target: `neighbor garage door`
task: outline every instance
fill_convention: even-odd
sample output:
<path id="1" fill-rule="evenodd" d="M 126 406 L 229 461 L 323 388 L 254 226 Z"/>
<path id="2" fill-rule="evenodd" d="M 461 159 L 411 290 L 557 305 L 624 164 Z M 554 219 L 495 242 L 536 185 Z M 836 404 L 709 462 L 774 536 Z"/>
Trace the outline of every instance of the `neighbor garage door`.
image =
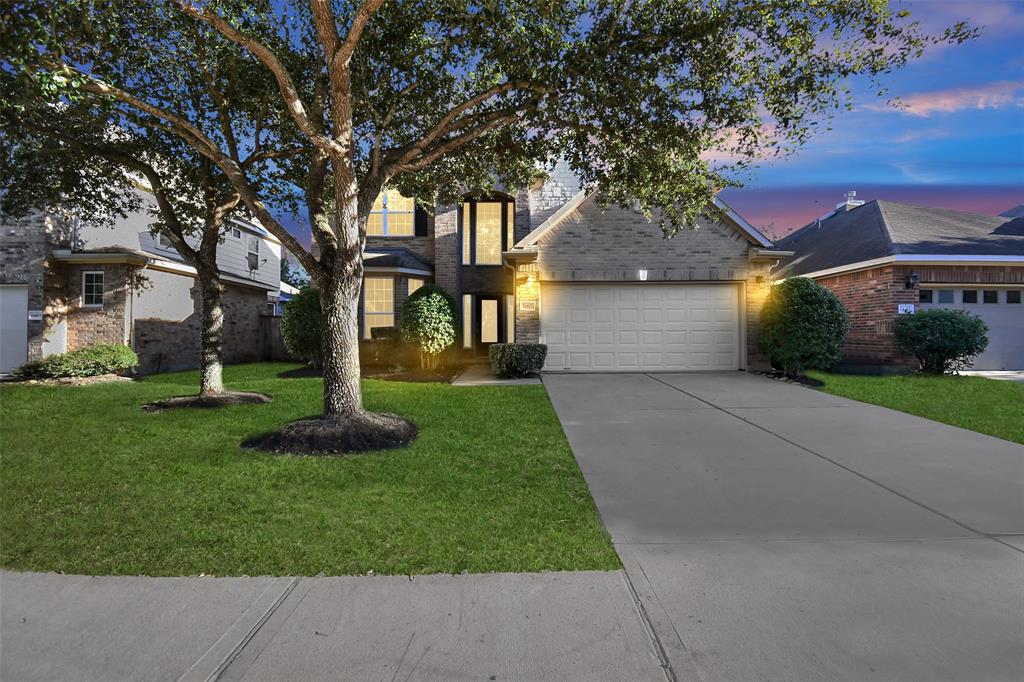
<path id="1" fill-rule="evenodd" d="M 978 370 L 1015 370 L 1024 369 L 1024 291 L 1018 288 L 967 289 L 937 288 L 921 287 L 921 309 L 942 308 L 961 309 L 978 316 L 987 324 L 989 342 L 985 352 L 977 357 L 969 369 Z"/>
<path id="2" fill-rule="evenodd" d="M 541 288 L 541 342 L 548 345 L 546 371 L 655 371 L 734 370 L 739 368 L 739 287 L 735 284 L 627 283 L 542 283 Z"/>
<path id="3" fill-rule="evenodd" d="M 27 308 L 28 302 L 27 287 L 22 285 L 6 285 L 0 287 L 0 373 L 6 373 L 25 363 L 27 358 Z"/>

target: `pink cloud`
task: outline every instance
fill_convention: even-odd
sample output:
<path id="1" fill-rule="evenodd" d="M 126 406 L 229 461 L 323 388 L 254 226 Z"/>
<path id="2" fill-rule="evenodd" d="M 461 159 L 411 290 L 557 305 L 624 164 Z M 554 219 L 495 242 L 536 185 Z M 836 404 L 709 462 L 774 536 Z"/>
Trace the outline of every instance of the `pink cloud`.
<path id="1" fill-rule="evenodd" d="M 880 103 L 863 104 L 862 109 L 876 111 L 897 111 L 919 117 L 925 118 L 937 113 L 950 113 L 965 110 L 993 109 L 1011 106 L 1024 107 L 1024 81 L 1001 81 L 978 86 L 960 87 L 912 94 L 899 97 L 892 102 L 896 106 Z"/>

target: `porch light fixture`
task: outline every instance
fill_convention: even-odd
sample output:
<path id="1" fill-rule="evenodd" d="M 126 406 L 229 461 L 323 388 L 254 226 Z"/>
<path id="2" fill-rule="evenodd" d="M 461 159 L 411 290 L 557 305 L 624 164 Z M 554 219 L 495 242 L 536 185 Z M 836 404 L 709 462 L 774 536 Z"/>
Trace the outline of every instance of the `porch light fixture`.
<path id="1" fill-rule="evenodd" d="M 919 276 L 917 272 L 913 271 L 908 274 L 905 284 L 906 289 L 913 289 L 917 287 L 919 280 Z"/>
<path id="2" fill-rule="evenodd" d="M 646 281 L 647 279 L 648 273 L 647 269 L 639 269 L 638 272 L 638 279 L 641 281 Z"/>

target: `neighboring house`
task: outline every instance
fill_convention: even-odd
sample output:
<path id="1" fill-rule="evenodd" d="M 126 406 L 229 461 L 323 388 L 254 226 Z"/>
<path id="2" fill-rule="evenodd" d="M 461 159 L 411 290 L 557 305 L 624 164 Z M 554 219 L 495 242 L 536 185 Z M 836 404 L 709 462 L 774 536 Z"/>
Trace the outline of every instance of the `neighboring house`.
<path id="1" fill-rule="evenodd" d="M 594 197 L 580 192 L 578 180 L 561 164 L 544 181 L 516 191 L 498 192 L 484 199 L 470 198 L 455 206 L 436 206 L 433 217 L 393 191 L 378 199 L 368 225 L 365 282 L 360 320 L 363 339 L 371 339 L 373 328 L 396 326 L 405 297 L 425 282 L 434 282 L 455 297 L 461 312 L 459 345 L 467 355 L 484 356 L 493 342 L 546 343 L 549 347 L 546 371 L 732 370 L 765 366 L 756 352 L 755 339 L 760 308 L 769 288 L 770 269 L 787 255 L 722 202 L 716 201 L 695 229 L 665 240 L 658 225 L 638 212 L 614 207 L 602 209 Z"/>
<path id="2" fill-rule="evenodd" d="M 185 263 L 164 236 L 151 234 L 152 215 L 144 209 L 109 227 L 93 226 L 49 212 L 0 226 L 0 327 L 0 371 L 6 372 L 29 360 L 102 342 L 127 344 L 139 354 L 141 372 L 152 372 L 198 367 L 201 305 L 194 269 Z M 224 287 L 224 352 L 227 363 L 259 360 L 263 339 L 260 316 L 272 313 L 279 292 L 281 244 L 260 226 L 244 220 L 231 220 L 217 251 Z"/>
<path id="3" fill-rule="evenodd" d="M 777 273 L 778 277 L 808 276 L 835 291 L 846 307 L 852 323 L 843 362 L 875 368 L 910 366 L 914 360 L 898 351 L 892 329 L 896 315 L 919 309 L 950 308 L 966 310 L 981 317 L 989 327 L 989 348 L 975 360 L 974 369 L 1024 369 L 1024 218 L 998 217 L 884 201 L 859 202 L 848 199 L 833 212 L 778 241 L 778 247 L 796 252 Z"/>

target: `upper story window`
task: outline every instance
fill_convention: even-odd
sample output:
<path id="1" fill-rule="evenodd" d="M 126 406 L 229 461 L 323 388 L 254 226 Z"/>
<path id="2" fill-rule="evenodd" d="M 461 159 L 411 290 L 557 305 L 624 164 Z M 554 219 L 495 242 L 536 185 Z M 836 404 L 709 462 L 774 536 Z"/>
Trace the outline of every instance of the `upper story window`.
<path id="1" fill-rule="evenodd" d="M 104 294 L 104 273 L 101 271 L 87 271 L 83 272 L 82 289 L 82 302 L 83 306 L 94 307 L 102 307 Z"/>
<path id="2" fill-rule="evenodd" d="M 169 237 L 163 231 L 159 231 L 156 236 L 156 241 L 159 247 L 166 249 L 173 249 L 175 248 Z"/>
<path id="3" fill-rule="evenodd" d="M 250 271 L 255 271 L 259 269 L 260 265 L 260 238 L 251 234 L 248 238 L 247 259 L 247 266 Z"/>
<path id="4" fill-rule="evenodd" d="M 370 212 L 367 223 L 367 236 L 401 237 L 415 235 L 415 199 L 402 196 L 399 192 L 392 190 L 386 190 L 377 197 Z"/>
<path id="5" fill-rule="evenodd" d="M 236 228 L 231 228 L 231 233 L 234 238 L 236 238 L 240 239 L 241 237 L 241 233 L 240 229 Z"/>
<path id="6" fill-rule="evenodd" d="M 514 244 L 514 205 L 511 201 L 499 200 L 466 201 L 461 210 L 462 250 L 462 265 L 502 265 L 502 252 Z"/>

